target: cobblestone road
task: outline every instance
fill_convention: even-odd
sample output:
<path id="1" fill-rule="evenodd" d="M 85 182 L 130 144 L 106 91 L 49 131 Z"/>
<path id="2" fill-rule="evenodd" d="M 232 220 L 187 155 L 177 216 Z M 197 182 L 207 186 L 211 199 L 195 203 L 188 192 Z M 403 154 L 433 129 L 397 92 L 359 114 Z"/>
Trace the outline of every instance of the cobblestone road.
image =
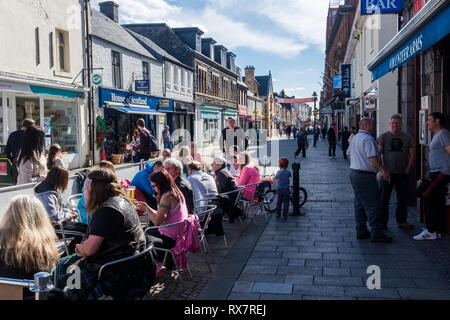
<path id="1" fill-rule="evenodd" d="M 320 140 L 316 149 L 311 145 L 307 151 L 307 158 L 301 160 L 301 171 L 300 184 L 308 190 L 308 203 L 301 209 L 303 216 L 290 216 L 285 220 L 271 216 L 268 225 L 262 215 L 245 220 L 245 228 L 239 222 L 225 225 L 229 245 L 226 249 L 222 238 L 212 236 L 208 238 L 213 251 L 208 256 L 213 263 L 213 272 L 209 273 L 201 253 L 190 257 L 193 280 L 184 272 L 182 282 L 167 275 L 159 278 L 147 299 L 219 299 L 285 300 L 332 299 L 450 299 L 450 283 L 442 269 L 423 251 L 433 243 L 419 244 L 411 239 L 422 227 L 412 210 L 408 220 L 415 225 L 415 230 L 407 231 L 398 229 L 391 211 L 389 230 L 385 232 L 395 240 L 390 244 L 372 243 L 368 240 L 356 240 L 353 212 L 353 191 L 349 182 L 349 165 L 338 148 L 337 159 L 328 159 L 327 142 Z M 369 276 L 366 271 L 369 265 L 378 265 L 381 271 L 381 289 L 369 290 L 365 284 Z M 289 157 L 291 164 L 296 147 L 295 140 L 279 140 L 281 156 Z M 449 238 L 438 240 L 446 248 Z M 278 168 L 272 167 L 266 170 L 273 173 Z"/>

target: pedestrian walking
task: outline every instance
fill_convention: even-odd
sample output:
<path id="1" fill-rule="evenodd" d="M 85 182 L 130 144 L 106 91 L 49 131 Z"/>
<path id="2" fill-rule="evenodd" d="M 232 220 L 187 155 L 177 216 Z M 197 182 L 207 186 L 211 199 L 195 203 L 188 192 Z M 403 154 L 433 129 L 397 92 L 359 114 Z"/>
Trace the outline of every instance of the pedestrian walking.
<path id="1" fill-rule="evenodd" d="M 166 125 L 164 130 L 162 133 L 164 148 L 165 149 L 169 149 L 171 152 L 173 149 L 173 140 L 170 131 L 170 127 L 167 125 Z"/>
<path id="2" fill-rule="evenodd" d="M 297 138 L 297 143 L 298 147 L 294 155 L 294 158 L 298 158 L 297 157 L 301 151 L 304 159 L 306 156 L 306 150 L 307 136 L 304 127 L 301 127 L 299 131 L 297 133 L 296 140 Z"/>
<path id="3" fill-rule="evenodd" d="M 286 129 L 286 134 L 288 139 L 290 139 L 291 132 L 292 130 L 290 125 L 288 125 Z"/>
<path id="4" fill-rule="evenodd" d="M 158 148 L 155 142 L 155 138 L 151 134 L 149 130 L 145 126 L 145 120 L 141 118 L 137 120 L 137 125 L 139 133 L 139 144 L 134 148 L 137 152 L 136 159 L 138 163 L 141 160 L 147 161 L 150 158 L 151 152 L 157 151 Z"/>
<path id="5" fill-rule="evenodd" d="M 298 130 L 296 126 L 294 126 L 292 130 L 293 137 L 295 140 L 296 137 L 296 133 L 297 135 Z"/>
<path id="6" fill-rule="evenodd" d="M 355 199 L 354 205 L 357 239 L 364 239 L 371 238 L 371 242 L 393 242 L 391 238 L 382 233 L 383 223 L 381 213 L 380 191 L 377 182 L 376 173 L 379 169 L 382 178 L 386 181 L 390 179 L 390 176 L 381 163 L 378 158 L 378 154 L 375 140 L 372 136 L 375 124 L 373 119 L 367 118 L 363 118 L 360 122 L 360 132 L 353 138 L 347 151 L 347 156 L 350 156 L 350 166 L 351 170 L 350 179 L 354 192 Z M 367 228 L 367 220 L 372 228 L 370 233 Z"/>
<path id="7" fill-rule="evenodd" d="M 328 140 L 329 146 L 329 159 L 337 158 L 336 157 L 336 143 L 337 139 L 334 127 L 334 124 L 332 123 L 327 133 Z"/>
<path id="8" fill-rule="evenodd" d="M 450 132 L 445 127 L 444 116 L 442 113 L 434 112 L 429 115 L 427 119 L 427 128 L 432 131 L 434 135 L 429 148 L 429 171 L 430 169 L 429 179 L 422 184 L 418 191 L 420 197 L 424 200 L 425 218 L 426 228 L 418 235 L 413 238 L 416 240 L 434 240 L 438 238 L 438 233 L 445 233 L 445 220 L 446 208 L 445 197 L 447 193 L 447 185 L 450 181 Z"/>
<path id="9" fill-rule="evenodd" d="M 327 130 L 325 126 L 323 127 L 322 127 L 321 131 L 322 137 L 323 141 L 324 139 L 325 141 Z"/>
<path id="10" fill-rule="evenodd" d="M 316 147 L 317 141 L 319 137 L 320 131 L 319 133 L 319 129 L 316 125 L 314 128 L 314 135 L 313 142 L 313 146 Z"/>
<path id="11" fill-rule="evenodd" d="M 23 120 L 21 129 L 15 131 L 10 134 L 7 141 L 6 147 L 6 151 L 7 157 L 11 163 L 11 174 L 14 185 L 17 183 L 18 171 L 18 165 L 17 160 L 24 141 L 25 132 L 27 129 L 35 124 L 34 120 L 27 118 Z"/>
<path id="12" fill-rule="evenodd" d="M 344 159 L 347 159 L 346 153 L 349 145 L 349 141 L 348 141 L 350 137 L 351 133 L 348 131 L 348 127 L 344 127 L 344 131 L 342 133 L 342 137 L 341 135 L 342 141 L 341 143 L 342 147 L 343 155 Z"/>
<path id="13" fill-rule="evenodd" d="M 412 229 L 413 225 L 407 223 L 407 194 L 409 177 L 415 157 L 414 148 L 414 140 L 412 136 L 402 131 L 402 116 L 399 114 L 393 114 L 390 119 L 390 130 L 384 133 L 377 138 L 378 151 L 382 157 L 382 161 L 383 165 L 389 173 L 391 177 L 391 181 L 382 181 L 382 206 L 383 228 L 387 229 L 389 214 L 389 204 L 391 193 L 395 186 L 397 196 L 396 219 L 399 228 L 408 229 Z"/>
<path id="14" fill-rule="evenodd" d="M 281 158 L 279 161 L 279 166 L 280 170 L 276 173 L 275 179 L 277 182 L 277 208 L 276 206 L 277 217 L 280 217 L 282 212 L 284 218 L 287 218 L 289 208 L 290 198 L 289 190 L 291 173 L 288 169 L 289 162 L 287 158 Z"/>

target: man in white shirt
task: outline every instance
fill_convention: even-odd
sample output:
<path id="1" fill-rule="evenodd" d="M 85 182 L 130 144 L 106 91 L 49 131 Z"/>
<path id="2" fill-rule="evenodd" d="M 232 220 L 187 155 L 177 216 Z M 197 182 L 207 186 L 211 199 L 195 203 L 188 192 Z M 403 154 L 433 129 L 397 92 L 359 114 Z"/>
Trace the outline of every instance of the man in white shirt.
<path id="1" fill-rule="evenodd" d="M 375 124 L 374 120 L 370 118 L 362 118 L 360 121 L 360 131 L 351 141 L 347 153 L 350 158 L 350 168 L 351 170 L 350 179 L 355 195 L 355 218 L 357 235 L 357 239 L 364 239 L 371 238 L 371 242 L 380 242 L 384 243 L 393 242 L 391 238 L 382 233 L 383 223 L 381 213 L 381 196 L 376 177 L 377 170 L 380 171 L 381 176 L 384 180 L 389 181 L 390 176 L 381 163 L 378 157 L 378 153 L 375 139 L 372 135 L 374 130 Z M 372 228 L 370 233 L 367 228 L 367 220 Z"/>

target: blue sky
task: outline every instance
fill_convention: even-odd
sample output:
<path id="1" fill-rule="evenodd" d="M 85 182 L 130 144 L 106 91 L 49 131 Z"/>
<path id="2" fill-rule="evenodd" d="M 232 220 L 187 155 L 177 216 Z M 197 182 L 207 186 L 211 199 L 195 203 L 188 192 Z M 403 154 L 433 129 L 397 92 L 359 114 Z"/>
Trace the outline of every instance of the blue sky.
<path id="1" fill-rule="evenodd" d="M 324 68 L 325 33 L 329 0 L 115 0 L 119 5 L 119 23 L 165 22 L 172 27 L 186 27 L 197 26 L 205 32 L 204 37 L 211 37 L 237 55 L 236 62 L 241 68 L 243 74 L 245 66 L 254 65 L 256 75 L 267 75 L 270 69 L 274 82 L 274 90 L 278 92 L 284 89 L 287 94 L 299 97 L 310 97 L 313 91 L 320 93 L 321 74 Z M 98 9 L 98 4 L 102 0 L 92 0 L 93 7 Z"/>

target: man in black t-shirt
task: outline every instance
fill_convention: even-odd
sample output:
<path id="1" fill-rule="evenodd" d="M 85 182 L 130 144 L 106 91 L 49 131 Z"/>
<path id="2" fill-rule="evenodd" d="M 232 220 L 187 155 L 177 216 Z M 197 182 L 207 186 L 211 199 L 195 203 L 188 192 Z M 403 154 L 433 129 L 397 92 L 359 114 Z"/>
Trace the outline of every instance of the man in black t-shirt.
<path id="1" fill-rule="evenodd" d="M 230 148 L 234 145 L 238 146 L 239 152 L 247 150 L 248 146 L 248 139 L 245 135 L 244 130 L 237 126 L 235 118 L 229 117 L 227 121 L 227 127 L 222 130 L 220 141 L 220 145 L 221 145 L 224 153 L 227 153 Z"/>

